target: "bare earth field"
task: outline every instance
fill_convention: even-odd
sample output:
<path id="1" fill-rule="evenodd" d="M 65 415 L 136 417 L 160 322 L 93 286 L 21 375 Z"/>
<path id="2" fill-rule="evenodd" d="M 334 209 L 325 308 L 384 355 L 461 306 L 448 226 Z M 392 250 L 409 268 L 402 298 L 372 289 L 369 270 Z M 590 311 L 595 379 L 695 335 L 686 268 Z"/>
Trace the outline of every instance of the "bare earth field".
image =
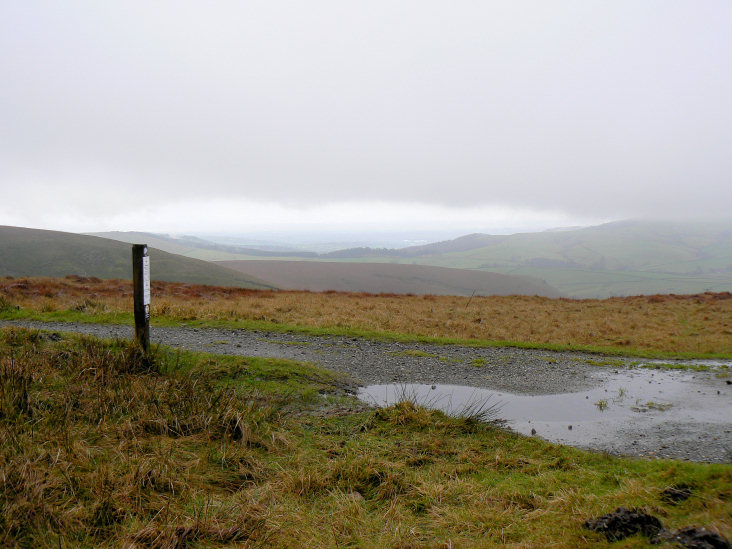
<path id="1" fill-rule="evenodd" d="M 250 275 L 268 280 L 277 287 L 295 290 L 361 292 L 376 293 L 456 295 L 537 295 L 549 297 L 558 297 L 560 293 L 541 279 L 528 276 L 511 275 L 475 270 L 420 265 L 360 262 L 356 263 L 336 262 L 250 260 L 220 261 L 216 263 Z"/>
<path id="2" fill-rule="evenodd" d="M 532 296 L 459 297 L 426 295 L 420 296 L 330 292 L 320 293 L 296 291 L 260 291 L 173 283 L 153 282 L 152 316 L 155 321 L 173 323 L 199 321 L 254 328 L 297 328 L 359 334 L 404 334 L 418 337 L 513 342 L 550 346 L 597 348 L 630 355 L 641 352 L 657 352 L 677 355 L 728 356 L 732 353 L 732 294 L 727 292 L 690 295 L 661 295 L 602 299 L 554 299 Z M 49 320 L 72 320 L 73 315 L 96 316 L 98 320 L 130 322 L 132 286 L 129 281 L 74 278 L 64 279 L 0 279 L 0 314 L 13 316 L 38 314 Z"/>

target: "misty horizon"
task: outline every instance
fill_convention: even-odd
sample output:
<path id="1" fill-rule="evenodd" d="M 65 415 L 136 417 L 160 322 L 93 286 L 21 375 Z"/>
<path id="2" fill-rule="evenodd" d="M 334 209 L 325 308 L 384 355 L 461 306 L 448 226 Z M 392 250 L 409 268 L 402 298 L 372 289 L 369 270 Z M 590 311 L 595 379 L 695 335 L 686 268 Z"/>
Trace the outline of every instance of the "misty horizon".
<path id="1" fill-rule="evenodd" d="M 93 231 L 77 233 L 127 241 L 123 236 L 132 234 L 149 235 L 184 242 L 191 238 L 210 243 L 246 248 L 276 251 L 308 252 L 322 254 L 360 248 L 379 250 L 399 249 L 451 241 L 474 236 L 497 237 L 528 236 L 546 233 L 561 233 L 581 231 L 586 229 L 633 228 L 679 231 L 684 235 L 707 229 L 714 231 L 732 231 L 732 219 L 713 219 L 690 221 L 666 221 L 635 219 L 626 219 L 593 225 L 557 226 L 533 231 L 507 228 L 488 233 L 478 231 L 466 232 L 445 229 L 400 231 L 358 231 L 354 230 L 338 231 L 285 231 L 221 232 L 194 232 L 186 233 L 143 231 Z"/>
<path id="2" fill-rule="evenodd" d="M 682 219 L 730 216 L 732 168 L 732 76 L 727 67 L 732 44 L 732 5 L 725 3 L 669 3 L 654 0 L 647 2 L 476 3 L 398 2 L 345 5 L 337 2 L 243 4 L 229 2 L 203 7 L 194 2 L 126 3 L 5 3 L 0 9 L 0 66 L 5 77 L 0 94 L 0 181 L 4 199 L 0 204 L 0 224 L 75 231 L 134 230 L 165 232 L 243 232 L 259 230 L 422 230 L 442 227 L 461 232 L 490 232 L 506 227 L 531 231 L 557 226 L 588 225 L 628 218 Z"/>

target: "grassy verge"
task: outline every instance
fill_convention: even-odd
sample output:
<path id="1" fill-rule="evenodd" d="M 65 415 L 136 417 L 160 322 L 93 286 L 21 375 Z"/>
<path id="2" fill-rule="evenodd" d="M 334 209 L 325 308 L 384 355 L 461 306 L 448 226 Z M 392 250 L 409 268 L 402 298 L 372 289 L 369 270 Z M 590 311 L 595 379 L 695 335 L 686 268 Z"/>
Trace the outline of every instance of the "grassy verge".
<path id="1" fill-rule="evenodd" d="M 0 545 L 26 547 L 379 547 L 487 547 L 505 544 L 524 547 L 645 547 L 648 539 L 635 535 L 613 544 L 582 527 L 583 521 L 621 506 L 641 508 L 661 518 L 668 528 L 703 525 L 728 534 L 732 526 L 732 470 L 731 466 L 617 458 L 544 443 L 466 418 L 451 418 L 407 401 L 382 410 L 364 410 L 342 391 L 344 380 L 324 370 L 291 361 L 225 357 L 159 349 L 150 359 L 129 344 L 75 336 L 59 339 L 36 331 L 4 328 L 0 334 Z M 692 497 L 675 504 L 660 497 L 669 485 L 690 485 Z"/>
<path id="2" fill-rule="evenodd" d="M 612 354 L 659 358 L 732 357 L 732 293 L 708 293 L 693 295 L 642 296 L 594 300 L 551 299 L 534 296 L 491 296 L 468 298 L 452 296 L 371 294 L 331 292 L 261 291 L 152 281 L 152 318 L 170 324 L 197 322 L 218 326 L 364 336 L 416 341 L 449 342 L 475 342 L 479 345 L 512 345 L 563 350 L 576 349 Z M 73 277 L 63 279 L 29 278 L 17 279 L 0 277 L 0 311 L 10 314 L 27 311 L 62 319 L 70 312 L 113 321 L 130 317 L 132 310 L 132 288 L 129 281 L 89 279 Z"/>
<path id="3" fill-rule="evenodd" d="M 188 327 L 215 328 L 235 330 L 254 330 L 287 333 L 299 333 L 316 336 L 331 336 L 358 337 L 375 340 L 444 345 L 459 345 L 478 348 L 493 347 L 509 347 L 546 350 L 562 352 L 567 351 L 612 356 L 632 357 L 652 359 L 732 359 L 732 352 L 719 352 L 669 351 L 595 345 L 547 343 L 543 342 L 469 339 L 450 337 L 440 337 L 376 330 L 363 329 L 356 327 L 292 325 L 262 320 L 240 319 L 183 319 L 167 316 L 156 316 L 151 321 L 152 325 L 163 327 Z M 67 322 L 133 325 L 134 321 L 132 313 L 124 312 L 114 312 L 92 313 L 70 310 L 59 310 L 46 312 L 21 309 L 0 311 L 0 320 L 29 320 L 47 322 Z"/>

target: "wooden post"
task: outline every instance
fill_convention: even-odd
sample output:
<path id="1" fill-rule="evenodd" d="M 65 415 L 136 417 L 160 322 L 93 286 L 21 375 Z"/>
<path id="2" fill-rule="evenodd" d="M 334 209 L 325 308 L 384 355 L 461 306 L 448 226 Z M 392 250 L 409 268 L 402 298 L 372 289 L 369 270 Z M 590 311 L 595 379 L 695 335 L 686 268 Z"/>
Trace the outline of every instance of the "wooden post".
<path id="1" fill-rule="evenodd" d="M 132 250 L 133 272 L 133 293 L 135 328 L 135 337 L 145 353 L 149 352 L 150 346 L 150 332 L 149 328 L 150 322 L 150 267 L 147 244 L 132 244 Z"/>

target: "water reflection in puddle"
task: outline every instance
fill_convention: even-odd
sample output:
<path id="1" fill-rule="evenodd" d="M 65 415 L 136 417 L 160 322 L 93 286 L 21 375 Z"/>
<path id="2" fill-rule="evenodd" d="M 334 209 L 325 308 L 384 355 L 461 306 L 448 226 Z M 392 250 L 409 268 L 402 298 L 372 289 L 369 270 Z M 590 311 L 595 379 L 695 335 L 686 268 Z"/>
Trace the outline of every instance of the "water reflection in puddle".
<path id="1" fill-rule="evenodd" d="M 477 404 L 498 405 L 497 417 L 506 421 L 513 430 L 530 435 L 534 429 L 536 434 L 550 441 L 581 446 L 599 443 L 613 439 L 621 429 L 641 432 L 663 422 L 694 424 L 710 423 L 729 425 L 732 417 L 732 392 L 724 380 L 714 380 L 710 383 L 698 383 L 689 372 L 663 372 L 637 369 L 618 372 L 597 388 L 583 392 L 535 396 L 514 394 L 470 387 L 449 385 L 396 384 L 370 386 L 360 389 L 359 398 L 380 406 L 394 404 L 405 397 L 427 407 L 436 408 L 453 415 Z"/>

